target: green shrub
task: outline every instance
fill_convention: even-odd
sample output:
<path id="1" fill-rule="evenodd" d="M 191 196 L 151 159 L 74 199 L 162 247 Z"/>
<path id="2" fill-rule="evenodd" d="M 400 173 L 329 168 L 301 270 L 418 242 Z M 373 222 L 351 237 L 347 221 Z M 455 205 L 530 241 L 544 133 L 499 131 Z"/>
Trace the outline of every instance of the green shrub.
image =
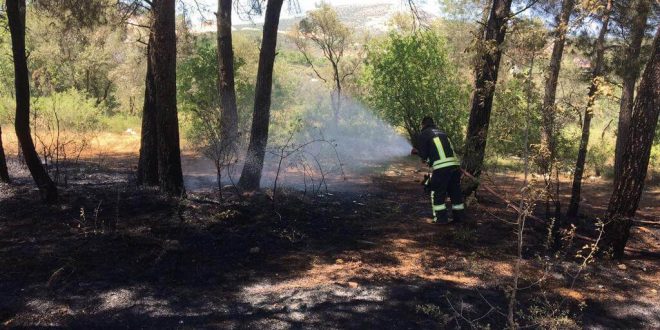
<path id="1" fill-rule="evenodd" d="M 67 91 L 54 93 L 48 96 L 39 97 L 33 99 L 32 111 L 37 119 L 37 125 L 47 129 L 55 131 L 59 127 L 59 131 L 69 131 L 79 133 L 95 132 L 104 128 L 101 121 L 105 109 L 93 100 L 88 98 L 82 93 L 74 89 L 70 89 Z"/>
<path id="2" fill-rule="evenodd" d="M 428 115 L 433 116 L 439 128 L 447 132 L 457 147 L 462 146 L 463 130 L 467 117 L 468 92 L 465 85 L 459 79 L 455 65 L 450 61 L 445 39 L 432 31 L 425 31 L 417 33 L 405 34 L 393 32 L 383 42 L 374 42 L 368 46 L 365 75 L 366 89 L 366 101 L 382 118 L 391 124 L 404 129 L 413 142 L 420 130 L 421 119 Z"/>

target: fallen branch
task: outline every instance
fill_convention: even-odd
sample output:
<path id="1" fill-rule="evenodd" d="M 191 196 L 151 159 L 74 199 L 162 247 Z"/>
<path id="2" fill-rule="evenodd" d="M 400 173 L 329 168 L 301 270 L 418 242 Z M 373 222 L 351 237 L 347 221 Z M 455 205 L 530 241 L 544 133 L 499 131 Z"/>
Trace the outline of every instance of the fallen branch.
<path id="1" fill-rule="evenodd" d="M 641 225 L 656 226 L 660 226 L 660 222 L 656 221 L 640 220 L 633 220 L 634 223 Z"/>

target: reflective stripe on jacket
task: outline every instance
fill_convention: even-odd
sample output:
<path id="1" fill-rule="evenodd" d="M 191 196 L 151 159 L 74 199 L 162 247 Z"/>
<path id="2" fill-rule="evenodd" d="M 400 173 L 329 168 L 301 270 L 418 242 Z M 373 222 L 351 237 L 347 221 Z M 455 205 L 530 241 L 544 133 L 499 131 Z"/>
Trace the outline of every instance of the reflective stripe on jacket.
<path id="1" fill-rule="evenodd" d="M 436 126 L 432 125 L 423 129 L 418 138 L 418 146 L 419 156 L 429 164 L 434 170 L 451 166 L 460 166 L 460 161 L 454 151 L 453 145 L 445 133 L 439 130 Z"/>

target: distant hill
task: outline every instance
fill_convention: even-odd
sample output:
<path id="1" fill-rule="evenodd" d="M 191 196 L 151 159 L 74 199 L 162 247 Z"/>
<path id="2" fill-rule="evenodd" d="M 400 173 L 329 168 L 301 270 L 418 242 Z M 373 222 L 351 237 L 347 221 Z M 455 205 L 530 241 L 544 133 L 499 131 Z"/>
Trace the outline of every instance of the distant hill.
<path id="1" fill-rule="evenodd" d="M 336 10 L 341 21 L 347 25 L 357 30 L 367 31 L 376 34 L 382 33 L 388 30 L 387 24 L 395 13 L 399 12 L 401 7 L 385 3 L 383 4 L 361 5 L 360 4 L 336 6 L 332 8 Z M 302 18 L 305 14 L 300 14 L 295 17 L 280 19 L 279 30 L 284 31 L 290 31 Z M 213 20 L 205 23 L 200 27 L 195 27 L 193 31 L 199 33 L 210 32 L 214 31 L 215 23 Z M 252 30 L 256 29 L 261 30 L 262 24 L 259 23 L 255 24 L 242 24 L 234 26 L 234 30 L 240 31 L 243 30 Z M 423 11 L 422 15 L 427 18 L 432 18 L 436 16 Z"/>

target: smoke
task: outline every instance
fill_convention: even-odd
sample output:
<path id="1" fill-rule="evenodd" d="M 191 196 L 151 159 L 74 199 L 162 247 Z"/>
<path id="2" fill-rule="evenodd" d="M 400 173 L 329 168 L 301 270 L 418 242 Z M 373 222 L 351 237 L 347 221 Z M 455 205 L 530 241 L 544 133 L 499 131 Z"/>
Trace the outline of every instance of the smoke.
<path id="1" fill-rule="evenodd" d="M 331 191 L 344 191 L 356 189 L 361 185 L 370 183 L 370 175 L 374 168 L 382 167 L 395 159 L 407 156 L 412 148 L 410 142 L 393 127 L 381 119 L 370 109 L 352 99 L 343 99 L 338 121 L 335 125 L 332 107 L 308 98 L 304 101 L 307 106 L 296 118 L 276 117 L 282 122 L 272 124 L 262 177 L 261 186 L 265 188 L 272 188 L 277 178 L 277 186 L 314 192 Z M 217 187 L 216 172 L 212 162 L 202 157 L 184 157 L 183 163 L 186 186 L 188 190 L 211 190 Z M 233 168 L 232 178 L 223 172 L 223 185 L 237 183 L 243 161 Z M 329 99 L 327 95 L 316 96 L 316 100 Z M 291 121 L 298 122 L 298 126 L 291 127 Z"/>
<path id="2" fill-rule="evenodd" d="M 321 135 L 335 143 L 339 155 L 347 169 L 359 169 L 364 166 L 385 162 L 391 159 L 408 155 L 412 147 L 408 140 L 400 134 L 397 130 L 377 116 L 374 112 L 363 105 L 350 99 L 344 99 L 342 105 L 337 125 L 329 118 L 318 113 L 309 113 L 304 122 L 309 123 L 303 136 L 312 137 L 316 134 Z M 326 110 L 330 112 L 331 108 Z"/>

